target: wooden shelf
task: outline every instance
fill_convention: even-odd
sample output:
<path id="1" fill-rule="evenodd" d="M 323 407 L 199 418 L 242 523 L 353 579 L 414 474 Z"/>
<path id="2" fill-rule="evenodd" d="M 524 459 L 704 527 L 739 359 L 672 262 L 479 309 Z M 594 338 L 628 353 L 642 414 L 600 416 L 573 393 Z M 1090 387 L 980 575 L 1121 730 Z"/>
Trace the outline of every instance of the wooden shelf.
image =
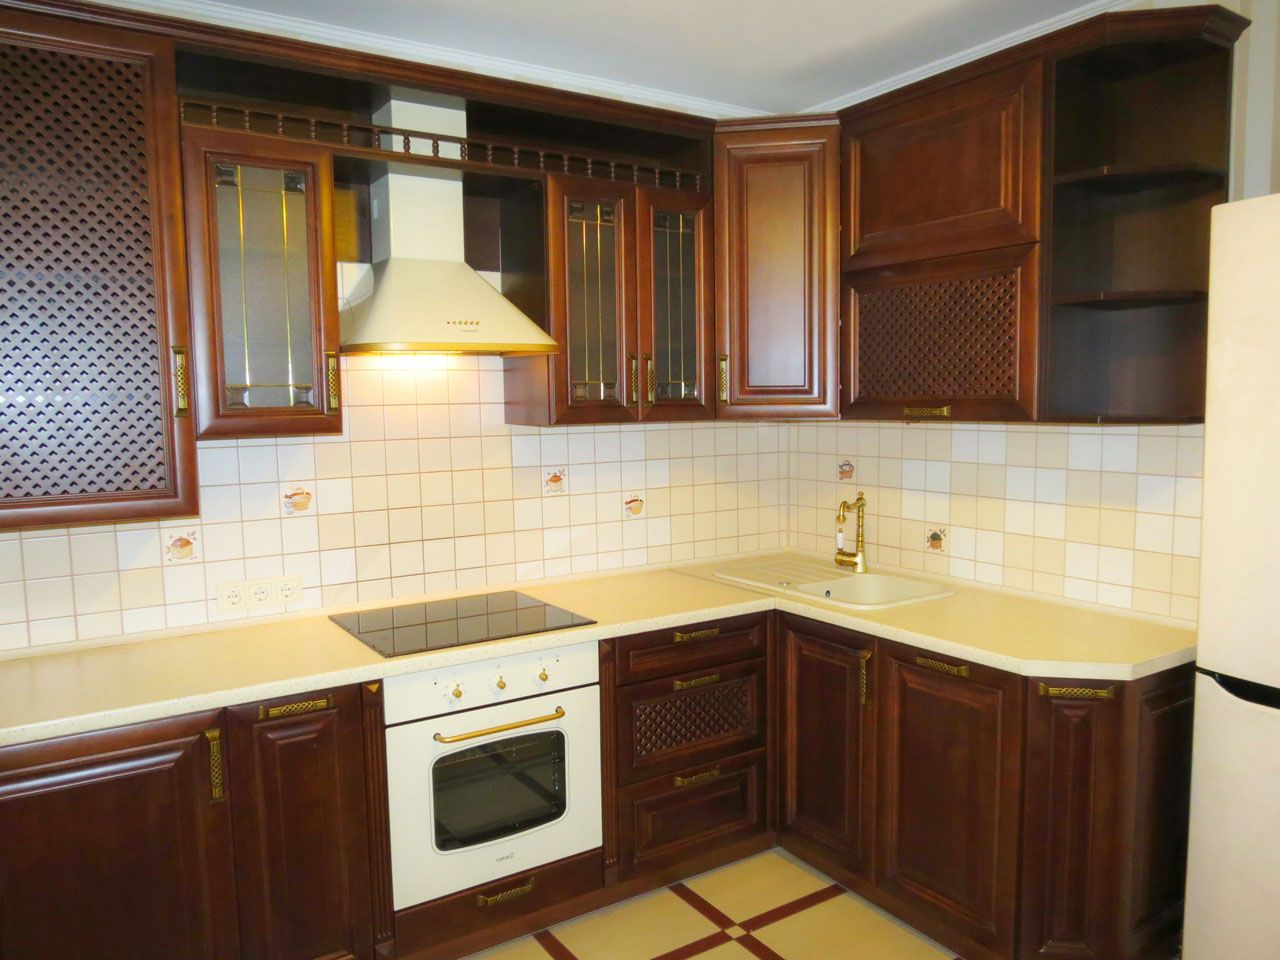
<path id="1" fill-rule="evenodd" d="M 1196 163 L 1176 163 L 1172 164 L 1111 164 L 1060 174 L 1054 178 L 1054 187 L 1069 187 L 1107 192 L 1133 192 L 1201 181 L 1224 183 L 1228 172 L 1220 167 Z"/>
<path id="2" fill-rule="evenodd" d="M 1187 290 L 1091 291 L 1052 296 L 1051 306 L 1073 306 L 1099 310 L 1121 310 L 1202 302 L 1207 299 L 1207 291 L 1200 289 Z"/>

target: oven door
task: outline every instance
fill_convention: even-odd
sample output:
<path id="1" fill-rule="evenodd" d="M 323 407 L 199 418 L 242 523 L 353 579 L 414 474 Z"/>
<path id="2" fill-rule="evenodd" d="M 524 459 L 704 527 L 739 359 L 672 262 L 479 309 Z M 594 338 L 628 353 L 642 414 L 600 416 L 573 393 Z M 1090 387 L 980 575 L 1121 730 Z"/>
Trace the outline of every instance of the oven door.
<path id="1" fill-rule="evenodd" d="M 590 686 L 390 727 L 386 730 L 394 906 L 401 909 L 597 847 L 601 844 L 601 796 L 599 687 Z"/>

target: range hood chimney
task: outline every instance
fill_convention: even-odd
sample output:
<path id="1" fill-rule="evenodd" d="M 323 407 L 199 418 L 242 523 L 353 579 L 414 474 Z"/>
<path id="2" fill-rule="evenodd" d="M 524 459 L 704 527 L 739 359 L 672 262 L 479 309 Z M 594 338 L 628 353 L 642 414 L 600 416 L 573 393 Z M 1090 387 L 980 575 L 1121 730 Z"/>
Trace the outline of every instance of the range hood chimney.
<path id="1" fill-rule="evenodd" d="M 349 353 L 424 352 L 517 355 L 559 353 L 559 344 L 464 261 L 462 173 L 452 169 L 390 164 L 388 174 L 370 186 L 370 200 L 373 264 L 339 263 L 338 276 L 342 352 Z M 416 92 L 393 90 L 389 101 L 374 114 L 374 123 L 405 129 L 427 131 L 462 137 L 466 135 L 465 103 L 458 98 L 426 97 Z M 457 145 L 441 144 L 442 156 L 452 147 L 456 158 Z"/>

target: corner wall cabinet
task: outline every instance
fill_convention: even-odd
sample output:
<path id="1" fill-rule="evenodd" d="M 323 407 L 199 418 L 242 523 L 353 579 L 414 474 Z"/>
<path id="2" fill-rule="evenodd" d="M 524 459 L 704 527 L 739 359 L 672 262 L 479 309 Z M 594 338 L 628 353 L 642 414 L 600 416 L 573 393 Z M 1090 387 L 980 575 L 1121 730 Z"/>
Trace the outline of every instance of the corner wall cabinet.
<path id="1" fill-rule="evenodd" d="M 338 312 L 333 221 L 333 175 L 331 151 L 320 145 L 281 141 L 239 131 L 188 127 L 182 133 L 194 333 L 193 348 L 198 434 L 202 437 L 242 437 L 341 431 L 338 355 Z"/>
<path id="2" fill-rule="evenodd" d="M 5 94 L 0 119 L 0 163 L 6 186 L 0 194 L 0 222 L 5 223 L 0 265 L 0 443 L 5 452 L 0 481 L 0 528 L 67 524 L 192 515 L 197 509 L 190 370 L 187 349 L 187 292 L 183 257 L 173 43 L 161 37 L 6 10 L 0 21 L 0 86 Z"/>
<path id="3" fill-rule="evenodd" d="M 690 191 L 554 174 L 547 177 L 547 284 L 549 332 L 561 344 L 561 352 L 549 357 L 518 357 L 506 359 L 507 421 L 537 425 L 703 419 L 713 417 L 710 196 Z"/>
<path id="4" fill-rule="evenodd" d="M 738 121 L 718 124 L 715 142 L 717 353 L 719 368 L 717 416 L 728 418 L 824 418 L 837 416 L 839 228 L 839 127 L 834 118 L 818 117 Z"/>

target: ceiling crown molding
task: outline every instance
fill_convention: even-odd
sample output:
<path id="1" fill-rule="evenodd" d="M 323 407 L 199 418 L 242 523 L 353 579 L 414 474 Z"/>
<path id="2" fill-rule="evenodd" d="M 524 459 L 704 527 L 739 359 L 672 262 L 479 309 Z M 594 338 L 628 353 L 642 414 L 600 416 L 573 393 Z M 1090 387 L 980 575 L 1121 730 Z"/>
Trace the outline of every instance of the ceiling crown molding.
<path id="1" fill-rule="evenodd" d="M 213 0 L 89 0 L 101 5 L 178 18 L 289 38 L 545 86 L 716 119 L 762 115 L 763 111 L 663 90 L 522 62 L 277 14 L 267 13 Z"/>
<path id="2" fill-rule="evenodd" d="M 854 104 L 863 102 L 921 80 L 977 60 L 999 51 L 1056 31 L 1104 12 L 1137 6 L 1141 0 L 1094 0 L 1086 5 L 942 58 L 806 108 L 804 113 L 819 113 L 836 112 Z"/>

